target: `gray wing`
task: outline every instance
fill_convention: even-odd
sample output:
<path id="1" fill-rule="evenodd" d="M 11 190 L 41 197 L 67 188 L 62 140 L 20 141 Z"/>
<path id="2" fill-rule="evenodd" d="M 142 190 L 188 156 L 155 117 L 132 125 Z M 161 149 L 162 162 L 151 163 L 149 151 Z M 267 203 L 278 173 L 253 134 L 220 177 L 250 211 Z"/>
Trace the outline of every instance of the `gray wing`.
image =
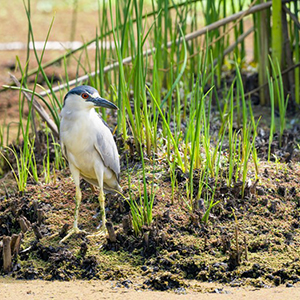
<path id="1" fill-rule="evenodd" d="M 119 156 L 116 144 L 110 131 L 108 127 L 104 126 L 102 130 L 97 132 L 97 138 L 94 147 L 101 157 L 105 166 L 111 169 L 115 174 L 118 181 L 119 183 L 120 165 Z"/>

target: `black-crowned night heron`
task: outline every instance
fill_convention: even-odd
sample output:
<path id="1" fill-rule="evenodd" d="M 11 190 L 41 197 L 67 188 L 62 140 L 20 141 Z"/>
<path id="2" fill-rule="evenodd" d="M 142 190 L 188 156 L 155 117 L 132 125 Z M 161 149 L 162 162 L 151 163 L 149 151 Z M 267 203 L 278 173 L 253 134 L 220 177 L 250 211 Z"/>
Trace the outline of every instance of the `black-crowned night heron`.
<path id="1" fill-rule="evenodd" d="M 106 218 L 105 214 L 104 191 L 115 192 L 121 189 L 119 185 L 120 162 L 117 148 L 111 132 L 94 108 L 101 107 L 116 109 L 118 108 L 114 104 L 100 97 L 96 89 L 89 86 L 78 86 L 69 91 L 64 98 L 64 104 L 61 112 L 60 135 L 61 148 L 64 155 L 68 161 L 70 170 L 76 186 L 76 204 L 74 222 L 73 228 L 68 233 L 60 242 L 63 242 L 74 233 L 79 233 L 78 220 L 79 208 L 82 196 L 80 188 L 80 176 L 93 185 L 98 186 L 100 190 L 99 197 L 100 211 L 102 215 L 102 222 L 101 231 L 105 232 L 105 228 Z"/>

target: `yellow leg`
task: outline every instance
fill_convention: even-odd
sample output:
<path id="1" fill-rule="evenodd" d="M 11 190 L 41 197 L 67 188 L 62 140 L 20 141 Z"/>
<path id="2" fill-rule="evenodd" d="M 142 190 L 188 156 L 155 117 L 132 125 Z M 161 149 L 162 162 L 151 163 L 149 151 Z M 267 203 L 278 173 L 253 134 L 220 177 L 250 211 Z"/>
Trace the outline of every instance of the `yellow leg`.
<path id="1" fill-rule="evenodd" d="M 100 229 L 97 233 L 89 235 L 86 237 L 102 236 L 102 237 L 107 233 L 106 226 L 106 222 L 105 205 L 105 198 L 104 194 L 103 189 L 100 188 L 100 192 L 98 198 L 99 199 L 100 211 L 101 218 L 102 220 Z"/>
<path id="2" fill-rule="evenodd" d="M 79 210 L 79 208 L 81 203 L 82 195 L 82 194 L 80 189 L 81 188 L 76 186 L 76 191 L 75 202 L 76 206 L 75 207 L 75 211 L 74 220 L 73 229 L 78 230 L 79 230 L 78 227 Z"/>
<path id="3" fill-rule="evenodd" d="M 99 198 L 98 196 L 100 207 L 100 211 L 102 219 L 101 231 L 106 232 L 106 221 L 105 204 L 105 198 L 104 194 L 103 189 L 100 189 Z"/>
<path id="4" fill-rule="evenodd" d="M 82 195 L 79 185 L 77 186 L 76 184 L 76 188 L 75 203 L 76 204 L 75 209 L 74 222 L 73 227 L 63 239 L 59 242 L 60 244 L 64 242 L 70 237 L 74 234 L 77 234 L 81 232 L 87 233 L 86 232 L 79 229 L 78 227 L 79 209 L 81 203 Z"/>

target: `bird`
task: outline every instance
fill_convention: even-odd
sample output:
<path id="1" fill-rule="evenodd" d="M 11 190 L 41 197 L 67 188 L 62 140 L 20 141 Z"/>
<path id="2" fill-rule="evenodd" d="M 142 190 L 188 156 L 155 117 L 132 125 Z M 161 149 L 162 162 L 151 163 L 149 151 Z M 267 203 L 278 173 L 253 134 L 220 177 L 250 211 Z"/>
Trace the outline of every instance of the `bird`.
<path id="1" fill-rule="evenodd" d="M 63 243 L 72 235 L 83 231 L 78 228 L 79 209 L 82 197 L 80 186 L 80 179 L 81 177 L 89 183 L 95 186 L 99 187 L 99 195 L 100 213 L 102 217 L 102 223 L 100 233 L 106 233 L 106 228 L 105 199 L 104 192 L 109 192 L 116 193 L 121 190 L 120 183 L 120 162 L 118 150 L 112 134 L 106 123 L 102 119 L 95 109 L 95 107 L 101 107 L 113 109 L 119 109 L 116 105 L 109 101 L 101 97 L 96 89 L 87 85 L 82 85 L 72 89 L 65 95 L 63 106 L 60 113 L 60 143 L 63 156 L 67 159 L 70 171 L 76 187 L 74 224 L 67 234 L 59 243 Z"/>

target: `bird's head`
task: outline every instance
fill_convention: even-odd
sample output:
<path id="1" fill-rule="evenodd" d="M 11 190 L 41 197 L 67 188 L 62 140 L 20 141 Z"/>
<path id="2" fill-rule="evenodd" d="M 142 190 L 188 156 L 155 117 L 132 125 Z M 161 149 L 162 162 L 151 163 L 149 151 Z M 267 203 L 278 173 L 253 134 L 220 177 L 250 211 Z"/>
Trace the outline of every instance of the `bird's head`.
<path id="1" fill-rule="evenodd" d="M 66 105 L 69 107 L 79 108 L 83 109 L 87 109 L 95 107 L 101 107 L 114 109 L 118 109 L 118 107 L 114 104 L 107 100 L 101 97 L 96 89 L 90 86 L 84 85 L 83 86 L 79 86 L 74 88 L 67 93 L 64 99 L 64 106 Z"/>

